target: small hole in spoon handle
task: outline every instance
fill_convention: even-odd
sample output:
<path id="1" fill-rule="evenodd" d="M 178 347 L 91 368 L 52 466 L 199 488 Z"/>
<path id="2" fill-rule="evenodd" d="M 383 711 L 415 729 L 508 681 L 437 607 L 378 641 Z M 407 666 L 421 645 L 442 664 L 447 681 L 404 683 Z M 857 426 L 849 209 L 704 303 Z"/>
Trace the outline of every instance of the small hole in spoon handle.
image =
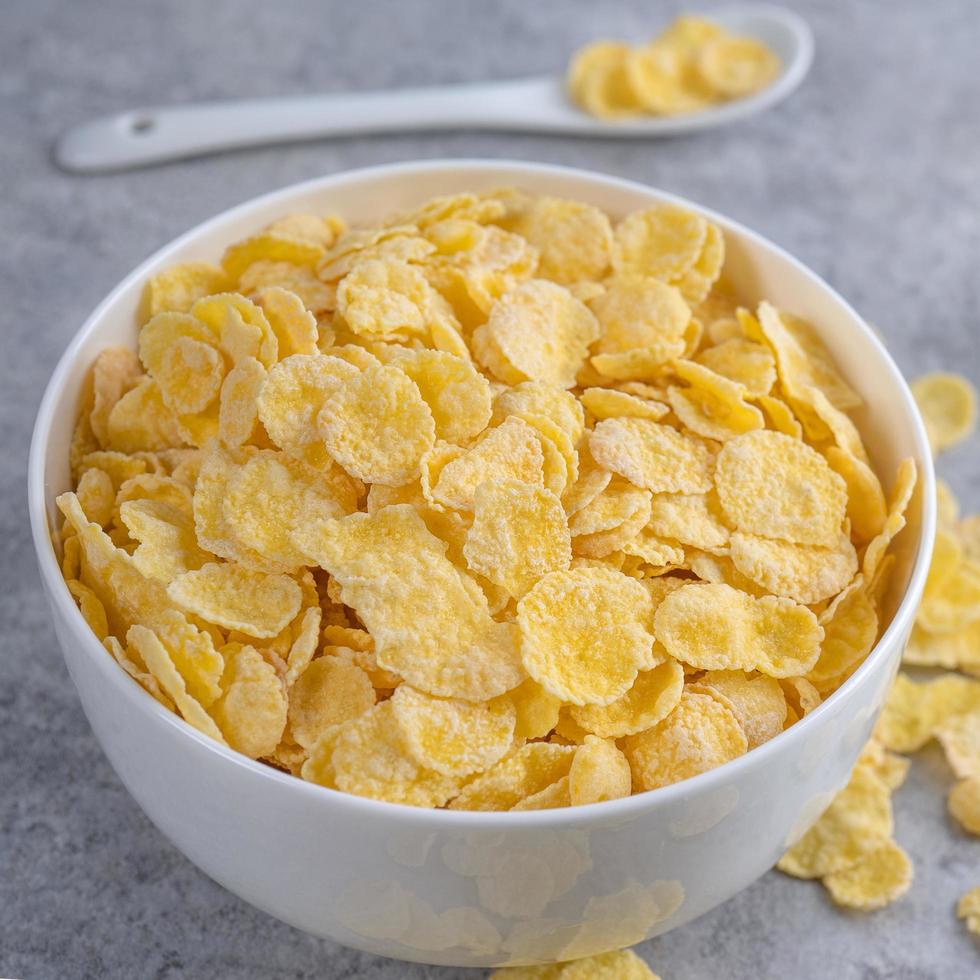
<path id="1" fill-rule="evenodd" d="M 156 124 L 152 116 L 137 116 L 132 118 L 129 124 L 130 132 L 134 135 L 138 136 L 147 134 L 154 129 Z"/>

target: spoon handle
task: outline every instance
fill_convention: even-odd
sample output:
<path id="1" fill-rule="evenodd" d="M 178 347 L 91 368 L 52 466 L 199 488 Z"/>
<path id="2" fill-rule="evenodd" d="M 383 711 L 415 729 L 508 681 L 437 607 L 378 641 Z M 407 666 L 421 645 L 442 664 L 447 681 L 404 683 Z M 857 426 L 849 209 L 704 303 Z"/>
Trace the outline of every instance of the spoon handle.
<path id="1" fill-rule="evenodd" d="M 547 117 L 562 96 L 558 79 L 540 78 L 497 83 L 205 103 L 183 106 L 151 107 L 99 118 L 77 125 L 66 132 L 56 146 L 56 159 L 64 169 L 79 172 L 95 172 L 124 169 L 241 147 L 343 135 L 400 131 L 454 129 L 534 129 L 547 124 Z"/>

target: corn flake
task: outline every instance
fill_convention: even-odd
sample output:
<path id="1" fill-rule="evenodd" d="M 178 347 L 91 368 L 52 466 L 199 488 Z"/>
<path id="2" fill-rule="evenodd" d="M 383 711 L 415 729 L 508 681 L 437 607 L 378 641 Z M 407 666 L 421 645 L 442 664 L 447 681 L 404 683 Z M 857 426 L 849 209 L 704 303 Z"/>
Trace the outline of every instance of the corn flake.
<path id="1" fill-rule="evenodd" d="M 654 667 L 653 638 L 649 632 L 652 606 L 650 595 L 638 582 L 612 569 L 593 567 L 554 572 L 542 578 L 518 603 L 517 620 L 520 628 L 522 660 L 528 673 L 547 690 L 571 704 L 608 704 L 630 689 L 639 670 Z"/>

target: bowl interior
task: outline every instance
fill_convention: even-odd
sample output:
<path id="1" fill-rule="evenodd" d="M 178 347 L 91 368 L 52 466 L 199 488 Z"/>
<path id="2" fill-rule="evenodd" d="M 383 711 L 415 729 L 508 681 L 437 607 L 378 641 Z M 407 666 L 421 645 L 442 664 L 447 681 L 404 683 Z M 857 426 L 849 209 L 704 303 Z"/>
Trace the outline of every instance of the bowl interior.
<path id="1" fill-rule="evenodd" d="M 146 279 L 164 267 L 183 261 L 219 259 L 225 246 L 283 215 L 304 210 L 340 213 L 354 224 L 381 218 L 435 195 L 513 185 L 540 194 L 573 197 L 605 209 L 613 219 L 659 201 L 672 200 L 701 211 L 724 230 L 727 245 L 726 274 L 737 285 L 744 301 L 751 306 L 762 299 L 812 322 L 835 357 L 841 373 L 865 401 L 855 417 L 887 492 L 900 459 L 911 456 L 918 462 L 920 479 L 908 516 L 908 529 L 896 540 L 896 565 L 886 612 L 893 615 L 907 592 L 917 593 L 924 579 L 930 554 L 934 520 L 932 464 L 922 423 L 905 382 L 879 340 L 849 305 L 824 282 L 781 249 L 735 222 L 688 202 L 638 184 L 584 172 L 542 165 L 493 161 L 438 161 L 376 168 L 318 179 L 261 197 L 222 214 L 182 236 L 153 255 L 121 283 L 94 312 L 72 342 L 55 371 L 37 418 L 30 468 L 30 511 L 43 574 L 71 602 L 57 567 L 48 529 L 56 527 L 54 498 L 70 486 L 68 450 L 81 393 L 93 361 L 104 347 L 117 344 L 135 346 L 139 303 Z"/>

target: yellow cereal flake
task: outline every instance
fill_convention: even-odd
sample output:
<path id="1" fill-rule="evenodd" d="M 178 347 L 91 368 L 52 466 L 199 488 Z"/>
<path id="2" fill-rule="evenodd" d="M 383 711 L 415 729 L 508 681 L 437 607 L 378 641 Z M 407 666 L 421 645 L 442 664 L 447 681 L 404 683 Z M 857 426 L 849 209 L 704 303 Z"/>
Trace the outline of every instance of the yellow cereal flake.
<path id="1" fill-rule="evenodd" d="M 485 325 L 478 327 L 473 338 L 475 353 L 483 365 L 505 382 L 530 380 L 539 381 L 570 389 L 586 357 L 588 348 L 599 336 L 599 326 L 593 313 L 561 286 L 546 280 L 531 280 L 515 287 L 496 302 Z"/>
<path id="2" fill-rule="evenodd" d="M 226 744 L 222 732 L 198 701 L 187 692 L 184 680 L 176 668 L 170 654 L 153 631 L 140 625 L 134 625 L 126 632 L 126 639 L 133 656 L 149 671 L 186 721 L 199 731 L 222 744 Z"/>
<path id="3" fill-rule="evenodd" d="M 229 746 L 253 759 L 272 755 L 280 741 L 287 721 L 287 702 L 282 683 L 274 667 L 252 645 L 229 644 L 224 650 L 226 667 L 222 679 L 222 695 L 209 709 Z"/>
<path id="4" fill-rule="evenodd" d="M 490 768 L 467 783 L 449 805 L 449 809 L 463 809 L 489 811 L 509 810 L 526 798 L 540 792 L 568 775 L 575 753 L 572 747 L 540 742 L 530 742 L 512 751 Z"/>
<path id="5" fill-rule="evenodd" d="M 904 895 L 911 886 L 913 875 L 912 863 L 903 849 L 892 840 L 886 840 L 878 843 L 855 864 L 845 869 L 828 874 L 822 880 L 836 905 L 865 911 L 870 911 L 884 907 Z"/>
<path id="6" fill-rule="evenodd" d="M 282 449 L 299 454 L 323 441 L 317 420 L 324 403 L 344 382 L 358 376 L 358 369 L 340 357 L 319 354 L 303 355 L 293 355 L 278 363 L 270 370 L 258 398 L 258 416 L 273 442 Z"/>
<path id="7" fill-rule="evenodd" d="M 720 701 L 704 694 L 684 692 L 677 705 L 666 718 L 650 729 L 624 739 L 622 747 L 631 767 L 634 791 L 640 792 L 654 789 L 708 771 L 745 753 L 748 748 L 747 739 L 734 712 Z"/>
<path id="8" fill-rule="evenodd" d="M 731 535 L 730 555 L 735 568 L 766 591 L 776 595 L 787 597 L 804 604 L 814 604 L 838 594 L 851 582 L 858 570 L 858 557 L 849 536 L 841 531 L 834 547 L 790 543 L 786 541 L 737 532 Z"/>
<path id="9" fill-rule="evenodd" d="M 957 916 L 965 921 L 967 929 L 972 933 L 980 936 L 980 886 L 964 894 L 960 899 L 957 906 Z"/>
<path id="10" fill-rule="evenodd" d="M 600 738 L 593 735 L 587 735 L 582 745 L 576 749 L 568 775 L 570 804 L 574 806 L 621 798 L 631 794 L 631 772 L 629 762 L 613 741 Z"/>
<path id="11" fill-rule="evenodd" d="M 633 354 L 638 378 L 642 379 L 657 367 L 682 354 L 685 347 L 685 333 L 691 318 L 690 309 L 678 289 L 648 274 L 631 274 L 614 277 L 607 285 L 605 292 L 591 302 L 591 306 L 602 329 L 591 364 L 603 375 L 630 380 L 625 366 L 629 361 L 616 355 Z"/>
<path id="12" fill-rule="evenodd" d="M 418 689 L 437 696 L 484 700 L 515 687 L 524 677 L 517 647 L 516 627 L 492 621 L 484 594 L 470 577 L 455 567 L 445 555 L 445 544 L 431 534 L 411 504 L 387 506 L 373 515 L 357 514 L 296 530 L 293 542 L 339 582 L 344 603 L 354 609 L 374 639 L 377 664 L 402 677 Z"/>
<path id="13" fill-rule="evenodd" d="M 605 738 L 618 738 L 639 733 L 653 727 L 665 718 L 679 703 L 684 686 L 684 673 L 678 661 L 668 659 L 658 666 L 638 673 L 632 686 L 621 696 L 612 702 L 602 706 L 593 704 L 569 707 L 570 718 L 584 731 Z"/>
<path id="14" fill-rule="evenodd" d="M 422 397 L 418 387 L 406 374 L 389 365 L 370 368 L 343 382 L 325 401 L 318 417 L 319 429 L 328 452 L 349 474 L 367 482 L 399 486 L 418 476 L 422 457 L 435 443 L 435 428 L 432 413 Z"/>
<path id="15" fill-rule="evenodd" d="M 187 313 L 197 300 L 209 295 L 226 291 L 232 284 L 223 269 L 206 262 L 192 262 L 174 266 L 156 274 L 146 285 L 143 302 L 144 321 L 162 312 Z"/>
<path id="16" fill-rule="evenodd" d="M 818 659 L 824 632 L 813 613 L 807 608 L 788 599 L 773 596 L 753 597 L 724 584 L 691 584 L 667 594 L 654 614 L 654 634 L 669 655 L 694 668 L 708 670 L 756 670 L 776 678 L 806 674 Z"/>
<path id="17" fill-rule="evenodd" d="M 321 657 L 309 663 L 289 689 L 288 710 L 289 729 L 296 742 L 308 751 L 312 749 L 322 734 L 334 726 L 342 724 L 368 711 L 376 701 L 375 692 L 366 673 L 352 662 L 338 657 Z"/>
<path id="18" fill-rule="evenodd" d="M 624 477 L 637 486 L 658 493 L 702 493 L 712 489 L 712 454 L 704 443 L 669 426 L 643 419 L 629 418 L 614 418 L 596 424 L 589 440 L 590 451 L 599 465 Z"/>
<path id="19" fill-rule="evenodd" d="M 950 814 L 964 830 L 971 834 L 980 836 L 980 777 L 972 776 L 956 782 L 949 792 L 947 799 L 947 805 Z"/>
<path id="20" fill-rule="evenodd" d="M 701 550 L 710 551 L 725 548 L 729 542 L 730 533 L 725 523 L 716 495 L 711 492 L 706 494 L 684 494 L 662 493 L 654 494 L 651 500 L 651 515 L 647 526 L 652 533 Z"/>
<path id="21" fill-rule="evenodd" d="M 489 383 L 468 361 L 445 351 L 399 349 L 398 355 L 391 363 L 405 373 L 416 384 L 434 419 L 436 438 L 456 443 L 464 443 L 484 430 L 491 417 L 491 391 Z"/>
<path id="22" fill-rule="evenodd" d="M 294 571 L 307 562 L 305 556 L 292 544 L 291 535 L 300 526 L 310 521 L 340 517 L 356 508 L 356 498 L 343 474 L 336 474 L 332 485 L 327 476 L 282 453 L 261 451 L 236 469 L 227 486 L 222 508 L 225 523 L 237 540 L 283 571 Z"/>
<path id="23" fill-rule="evenodd" d="M 813 878 L 845 871 L 856 866 L 879 846 L 891 838 L 893 827 L 892 811 L 889 787 L 872 769 L 859 765 L 853 772 L 849 783 L 833 800 L 828 808 L 800 840 L 783 855 L 776 867 L 794 877 Z"/>
<path id="24" fill-rule="evenodd" d="M 582 404 L 593 418 L 600 421 L 607 418 L 624 417 L 633 417 L 644 418 L 656 421 L 660 419 L 669 411 L 669 407 L 661 402 L 643 398 L 613 389 L 592 387 L 585 390 L 581 397 Z"/>
<path id="25" fill-rule="evenodd" d="M 923 418 L 933 453 L 938 453 L 965 439 L 975 429 L 977 412 L 977 396 L 975 387 L 963 375 L 939 372 L 921 376 L 912 385 L 912 392 Z"/>
<path id="26" fill-rule="evenodd" d="M 253 571 L 236 564 L 213 562 L 175 577 L 167 587 L 167 593 L 173 601 L 186 610 L 215 625 L 236 630 L 258 638 L 276 636 L 299 611 L 301 600 L 300 588 L 291 577 Z"/>
<path id="27" fill-rule="evenodd" d="M 618 275 L 633 274 L 650 276 L 666 281 L 679 279 L 692 267 L 699 257 L 706 239 L 708 223 L 701 215 L 675 204 L 663 203 L 642 211 L 633 212 L 616 226 L 613 266 Z"/>
<path id="28" fill-rule="evenodd" d="M 508 700 L 499 698 L 485 704 L 476 704 L 458 699 L 446 699 L 431 696 L 404 684 L 398 687 L 391 700 L 393 716 L 408 752 L 419 765 L 447 776 L 461 778 L 486 770 L 512 749 L 517 710 Z"/>
<path id="29" fill-rule="evenodd" d="M 500 391 L 494 396 L 492 424 L 498 424 L 511 415 L 518 416 L 533 415 L 548 417 L 566 432 L 573 444 L 578 444 L 585 429 L 585 420 L 582 406 L 573 394 L 558 386 L 538 381 L 526 381 Z"/>
<path id="30" fill-rule="evenodd" d="M 601 280 L 611 261 L 612 231 L 608 217 L 599 208 L 572 200 L 550 197 L 535 198 L 519 218 L 514 230 L 539 250 L 538 276 L 565 285 L 581 281 Z"/>
<path id="31" fill-rule="evenodd" d="M 833 471 L 822 456 L 804 443 L 777 432 L 759 430 L 729 440 L 718 455 L 715 480 L 721 504 L 727 518 L 738 530 L 800 544 L 821 545 L 832 549 L 837 543 L 846 508 L 847 490 L 843 479 Z"/>
<path id="32" fill-rule="evenodd" d="M 469 568 L 504 589 L 513 597 L 520 598 L 545 574 L 567 568 L 571 559 L 571 539 L 564 511 L 558 498 L 546 488 L 512 480 L 481 483 L 476 489 L 473 522 L 467 533 L 463 553 Z"/>
<path id="33" fill-rule="evenodd" d="M 631 688 L 638 671 L 654 667 L 653 638 L 649 631 L 652 608 L 651 596 L 641 584 L 612 569 L 593 567 L 554 572 L 542 578 L 518 604 L 517 619 L 520 628 L 522 661 L 528 673 L 543 687 L 570 704 L 609 704 Z"/>
<path id="34" fill-rule="evenodd" d="M 787 709 L 787 700 L 780 683 L 773 678 L 760 674 L 751 674 L 735 670 L 708 671 L 696 681 L 698 688 L 706 688 L 722 696 L 735 714 L 746 736 L 749 750 L 778 735 L 783 730 Z"/>
<path id="35" fill-rule="evenodd" d="M 119 510 L 120 520 L 133 539 L 139 543 L 132 556 L 133 563 L 144 576 L 167 584 L 178 575 L 197 569 L 212 560 L 213 556 L 198 546 L 192 515 L 183 509 L 160 500 L 142 499 L 123 502 Z"/>
<path id="36" fill-rule="evenodd" d="M 544 485 L 544 457 L 540 440 L 533 426 L 521 419 L 511 416 L 499 425 L 485 431 L 472 447 L 450 459 L 439 471 L 431 491 L 433 501 L 439 505 L 463 511 L 473 511 L 476 491 L 480 483 L 512 479 L 531 484 Z"/>

